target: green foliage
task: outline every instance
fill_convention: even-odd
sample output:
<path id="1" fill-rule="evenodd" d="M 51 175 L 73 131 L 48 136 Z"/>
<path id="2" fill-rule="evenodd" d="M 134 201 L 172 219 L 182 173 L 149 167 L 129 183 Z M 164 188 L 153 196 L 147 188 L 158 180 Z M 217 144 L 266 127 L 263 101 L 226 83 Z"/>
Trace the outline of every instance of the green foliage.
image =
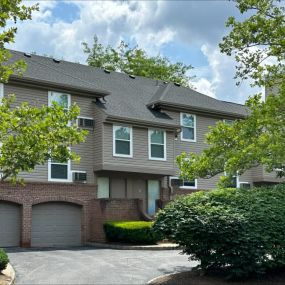
<path id="1" fill-rule="evenodd" d="M 238 64 L 236 76 L 240 81 L 251 77 L 255 85 L 267 87 L 268 95 L 266 102 L 262 102 L 260 94 L 255 95 L 247 100 L 248 116 L 243 120 L 237 120 L 232 126 L 220 121 L 215 127 L 211 128 L 209 133 L 206 137 L 206 141 L 209 145 L 208 149 L 204 150 L 201 154 L 185 153 L 178 157 L 177 161 L 180 168 L 182 177 L 191 179 L 196 178 L 208 178 L 226 171 L 229 177 L 222 177 L 221 184 L 225 184 L 232 175 L 241 174 L 246 170 L 261 164 L 265 166 L 268 172 L 278 170 L 277 175 L 280 177 L 285 176 L 285 135 L 284 131 L 285 115 L 285 67 L 284 63 L 285 57 L 285 42 L 284 38 L 285 24 L 285 10 L 280 1 L 268 0 L 237 0 L 236 4 L 242 14 L 250 15 L 240 23 L 231 16 L 226 24 L 233 29 L 225 38 L 220 45 L 221 51 L 229 55 L 234 54 Z"/>
<path id="2" fill-rule="evenodd" d="M 99 41 L 97 36 L 95 36 L 93 46 L 91 49 L 87 43 L 83 43 L 84 52 L 88 55 L 87 61 L 88 65 L 95 67 L 103 67 L 110 70 L 122 72 L 133 75 L 148 77 L 154 79 L 178 83 L 184 86 L 190 86 L 190 80 L 194 77 L 190 77 L 186 74 L 193 68 L 191 65 L 186 65 L 180 62 L 175 63 L 171 63 L 169 59 L 160 55 L 154 56 L 149 56 L 146 51 L 138 47 L 139 46 L 132 47 L 128 44 L 122 41 L 118 47 L 114 48 L 110 46 L 104 47 Z"/>
<path id="3" fill-rule="evenodd" d="M 104 224 L 104 228 L 106 235 L 107 239 L 112 242 L 122 242 L 140 244 L 155 244 L 159 240 L 159 236 L 152 231 L 153 222 L 139 221 L 109 221 Z"/>
<path id="4" fill-rule="evenodd" d="M 2 181 L 10 177 L 12 182 L 21 181 L 18 177 L 19 172 L 24 171 L 32 171 L 36 165 L 45 163 L 50 159 L 62 162 L 69 160 L 79 160 L 79 158 L 70 148 L 73 144 L 78 144 L 84 141 L 87 131 L 80 129 L 75 125 L 69 123 L 76 119 L 80 112 L 79 107 L 75 104 L 71 106 L 69 110 L 64 110 L 62 107 L 55 103 L 50 107 L 44 105 L 39 108 L 31 106 L 27 103 L 22 103 L 19 107 L 12 106 L 15 102 L 15 97 L 11 96 L 3 99 L 0 109 L 0 140 L 2 144 L 0 148 L 1 155 L 0 158 L 0 169 L 3 174 Z"/>
<path id="5" fill-rule="evenodd" d="M 285 265 L 285 206 L 285 184 L 269 188 L 258 188 L 250 190 L 232 189 L 221 189 L 212 191 L 198 192 L 178 199 L 170 203 L 158 213 L 153 229 L 165 238 L 171 239 L 182 246 L 184 254 L 190 255 L 188 259 L 202 261 L 198 267 L 207 273 L 215 271 L 224 272 L 228 278 L 245 278 L 252 274 L 264 274 L 267 270 L 280 268 Z"/>
<path id="6" fill-rule="evenodd" d="M 268 85 L 269 76 L 264 75 L 270 75 L 271 83 L 275 83 L 277 78 L 280 83 L 284 79 L 285 67 L 284 68 L 285 50 L 285 41 L 284 37 L 285 21 L 285 8 L 281 0 L 237 0 L 236 4 L 241 13 L 249 16 L 241 22 L 237 21 L 234 17 L 229 17 L 226 26 L 232 28 L 231 32 L 223 38 L 223 41 L 220 45 L 221 51 L 229 56 L 234 55 L 237 62 L 238 62 L 236 78 L 243 80 L 249 78 L 253 79 L 255 84 L 261 86 Z"/>
<path id="7" fill-rule="evenodd" d="M 7 82 L 10 75 L 15 74 L 22 74 L 26 67 L 25 62 L 21 60 L 8 64 L 7 63 L 11 57 L 11 53 L 7 50 L 6 50 L 4 46 L 14 42 L 15 36 L 17 29 L 15 26 L 9 26 L 9 28 L 5 29 L 7 22 L 11 21 L 15 23 L 18 21 L 30 20 L 32 12 L 38 9 L 38 5 L 34 5 L 29 7 L 22 5 L 21 6 L 22 0 L 0 0 L 0 26 L 1 30 L 0 35 L 0 82 Z"/>
<path id="8" fill-rule="evenodd" d="M 3 249 L 0 249 L 0 272 L 6 269 L 8 262 L 9 264 L 9 259 L 6 253 Z"/>

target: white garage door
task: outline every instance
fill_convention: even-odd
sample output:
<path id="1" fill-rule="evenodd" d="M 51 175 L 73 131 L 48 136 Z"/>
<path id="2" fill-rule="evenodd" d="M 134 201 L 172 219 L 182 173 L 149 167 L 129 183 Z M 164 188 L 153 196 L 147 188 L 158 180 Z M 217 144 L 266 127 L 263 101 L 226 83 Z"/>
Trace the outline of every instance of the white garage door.
<path id="1" fill-rule="evenodd" d="M 19 246 L 20 242 L 20 229 L 21 221 L 20 206 L 17 205 L 12 203 L 4 202 L 0 201 L 0 247 L 2 247 Z"/>
<path id="2" fill-rule="evenodd" d="M 32 232 L 31 245 L 35 247 L 73 246 L 81 245 L 81 207 L 72 204 L 64 203 L 53 202 L 51 203 L 46 203 L 33 206 L 32 211 Z"/>

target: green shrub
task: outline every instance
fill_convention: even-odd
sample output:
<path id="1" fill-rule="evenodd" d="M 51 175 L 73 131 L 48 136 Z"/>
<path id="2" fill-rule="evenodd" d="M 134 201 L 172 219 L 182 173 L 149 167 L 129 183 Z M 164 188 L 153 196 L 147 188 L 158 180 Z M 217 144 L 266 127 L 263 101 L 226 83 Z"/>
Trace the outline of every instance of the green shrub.
<path id="1" fill-rule="evenodd" d="M 8 256 L 7 256 L 6 252 L 2 249 L 0 249 L 0 274 L 5 268 L 6 270 L 7 265 L 9 262 Z"/>
<path id="2" fill-rule="evenodd" d="M 158 240 L 158 234 L 154 233 L 152 227 L 154 222 L 138 221 L 109 221 L 104 224 L 104 228 L 106 235 L 108 241 L 115 242 L 123 242 L 139 244 L 155 244 Z"/>
<path id="3" fill-rule="evenodd" d="M 202 263 L 198 266 L 206 272 L 216 271 L 225 273 L 227 278 L 243 278 L 253 274 L 261 274 L 270 269 L 285 267 L 285 184 L 269 188 L 264 187 L 249 190 L 241 189 L 225 189 L 210 191 L 203 191 L 180 198 L 170 203 L 158 213 L 153 229 L 165 238 L 171 239 L 183 247 L 183 253 L 190 255 L 190 260 L 198 260 Z"/>

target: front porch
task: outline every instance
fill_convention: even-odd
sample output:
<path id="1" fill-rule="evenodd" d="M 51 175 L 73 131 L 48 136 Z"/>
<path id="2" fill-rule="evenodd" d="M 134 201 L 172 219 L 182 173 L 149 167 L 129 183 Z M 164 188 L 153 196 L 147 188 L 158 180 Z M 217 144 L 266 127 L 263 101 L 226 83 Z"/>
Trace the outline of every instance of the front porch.
<path id="1" fill-rule="evenodd" d="M 98 199 L 138 199 L 142 201 L 142 212 L 149 216 L 153 216 L 156 212 L 158 208 L 157 205 L 157 201 L 161 199 L 161 201 L 170 199 L 170 191 L 167 185 L 167 180 L 166 176 L 151 174 L 133 173 L 129 173 L 114 171 L 101 171 L 96 173 L 96 180 L 98 187 Z"/>

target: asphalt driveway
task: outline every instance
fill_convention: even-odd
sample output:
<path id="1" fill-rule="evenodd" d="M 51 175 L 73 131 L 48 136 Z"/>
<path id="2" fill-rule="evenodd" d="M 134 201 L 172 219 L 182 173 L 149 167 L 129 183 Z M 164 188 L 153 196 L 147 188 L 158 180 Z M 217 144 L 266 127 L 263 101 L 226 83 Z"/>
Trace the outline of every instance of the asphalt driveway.
<path id="1" fill-rule="evenodd" d="M 7 249 L 11 263 L 16 271 L 16 285 L 29 284 L 145 284 L 149 280 L 160 275 L 180 271 L 189 270 L 191 266 L 195 266 L 196 264 L 188 261 L 187 256 L 179 254 L 179 251 L 175 250 L 152 251 L 146 250 L 122 250 L 106 249 L 84 248 L 72 248 L 68 249 Z"/>

